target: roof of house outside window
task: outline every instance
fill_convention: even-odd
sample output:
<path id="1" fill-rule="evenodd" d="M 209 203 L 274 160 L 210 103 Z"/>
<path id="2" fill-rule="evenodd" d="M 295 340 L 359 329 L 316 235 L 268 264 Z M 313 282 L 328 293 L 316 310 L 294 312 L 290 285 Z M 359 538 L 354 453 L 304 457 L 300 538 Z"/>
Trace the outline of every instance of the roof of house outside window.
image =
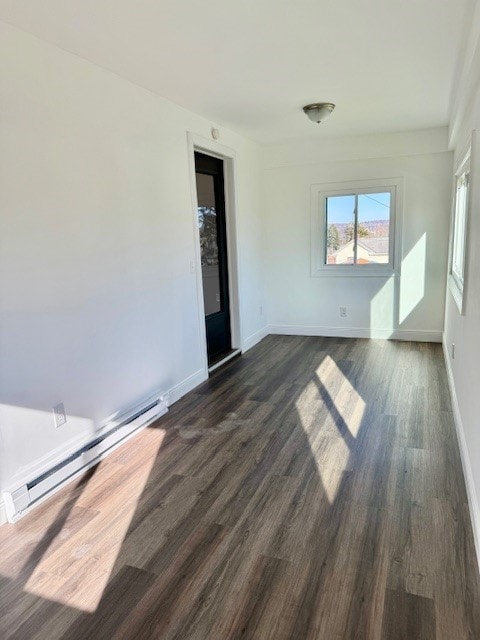
<path id="1" fill-rule="evenodd" d="M 364 247 L 369 253 L 380 254 L 388 254 L 389 250 L 389 237 L 368 237 L 366 238 L 361 238 L 358 240 L 358 244 Z"/>
<path id="2" fill-rule="evenodd" d="M 359 247 L 361 247 L 368 253 L 372 255 L 387 255 L 389 252 L 389 237 L 374 237 L 372 238 L 359 238 L 357 243 Z M 350 241 L 331 254 L 331 255 L 335 256 L 339 254 L 340 252 L 344 252 L 346 248 L 353 244 L 353 240 Z"/>

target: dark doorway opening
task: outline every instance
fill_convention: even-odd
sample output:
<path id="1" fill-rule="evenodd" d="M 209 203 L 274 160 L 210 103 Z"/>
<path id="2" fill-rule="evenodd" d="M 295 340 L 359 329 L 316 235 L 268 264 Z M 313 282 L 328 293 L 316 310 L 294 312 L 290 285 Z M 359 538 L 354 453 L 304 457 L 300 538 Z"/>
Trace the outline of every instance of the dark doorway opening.
<path id="1" fill-rule="evenodd" d="M 220 360 L 231 351 L 231 336 L 227 242 L 225 204 L 224 161 L 195 151 L 195 164 L 198 210 L 198 219 L 200 235 L 200 245 L 203 291 L 207 344 L 208 364 L 211 365 Z"/>

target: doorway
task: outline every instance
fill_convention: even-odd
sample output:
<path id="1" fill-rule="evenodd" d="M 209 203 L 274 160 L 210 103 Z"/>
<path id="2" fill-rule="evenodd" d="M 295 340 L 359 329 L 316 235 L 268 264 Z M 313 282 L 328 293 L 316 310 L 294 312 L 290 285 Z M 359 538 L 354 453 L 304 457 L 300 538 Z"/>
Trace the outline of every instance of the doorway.
<path id="1" fill-rule="evenodd" d="M 231 352 L 230 294 L 229 289 L 228 258 L 225 205 L 224 163 L 222 159 L 206 155 L 195 151 L 195 167 L 197 198 L 197 209 L 200 243 L 200 250 L 205 318 L 208 364 L 210 366 L 221 360 Z"/>

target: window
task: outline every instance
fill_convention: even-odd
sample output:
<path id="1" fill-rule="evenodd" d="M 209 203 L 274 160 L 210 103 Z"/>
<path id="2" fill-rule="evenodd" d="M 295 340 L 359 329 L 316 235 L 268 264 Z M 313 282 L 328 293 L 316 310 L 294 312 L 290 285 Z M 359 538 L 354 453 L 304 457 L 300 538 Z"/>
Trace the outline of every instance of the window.
<path id="1" fill-rule="evenodd" d="M 450 275 L 449 281 L 450 289 L 461 314 L 463 311 L 463 295 L 465 268 L 466 250 L 466 238 L 469 192 L 470 164 L 470 154 L 468 152 L 455 175 L 455 190 L 453 212 L 452 247 Z"/>
<path id="2" fill-rule="evenodd" d="M 313 200 L 312 231 L 312 275 L 393 275 L 395 266 L 395 213 L 400 180 L 385 182 L 364 181 L 347 185 L 342 184 L 330 189 L 330 185 L 315 185 L 312 189 Z"/>

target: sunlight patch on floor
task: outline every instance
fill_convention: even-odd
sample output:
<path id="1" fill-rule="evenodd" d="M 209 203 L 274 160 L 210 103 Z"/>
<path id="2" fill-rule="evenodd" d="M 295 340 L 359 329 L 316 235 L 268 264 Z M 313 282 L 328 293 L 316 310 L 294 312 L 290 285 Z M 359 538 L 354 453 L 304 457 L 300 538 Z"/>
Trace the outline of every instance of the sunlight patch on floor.
<path id="1" fill-rule="evenodd" d="M 330 356 L 326 356 L 316 371 L 317 380 L 310 380 L 294 402 L 311 450 L 326 496 L 331 504 L 335 501 L 343 478 L 343 473 L 349 466 L 351 441 L 356 438 L 360 430 L 365 410 L 365 403 L 348 379 Z"/>
<path id="2" fill-rule="evenodd" d="M 79 530 L 78 537 L 75 533 L 54 551 L 39 562 L 24 588 L 28 592 L 37 596 L 88 612 L 94 612 L 99 604 L 132 519 L 149 477 L 165 433 L 156 429 L 156 445 L 148 459 L 143 458 L 139 463 L 134 474 L 122 478 L 124 470 L 120 464 L 114 464 L 115 472 L 102 483 L 96 482 L 86 486 L 81 498 L 82 506 L 92 497 L 93 507 L 97 512 L 91 520 Z M 106 499 L 101 500 L 103 491 Z M 101 477 L 102 469 L 96 475 Z"/>
<path id="3" fill-rule="evenodd" d="M 356 438 L 358 434 L 362 421 L 365 409 L 365 402 L 346 376 L 330 356 L 326 356 L 323 362 L 317 369 L 316 374 L 319 382 L 323 387 L 333 402 L 335 408 L 352 436 Z M 341 380 L 340 384 L 337 383 Z"/>
<path id="4" fill-rule="evenodd" d="M 322 482 L 323 488 L 330 504 L 334 503 L 341 487 L 345 471 L 348 467 L 348 462 L 350 458 L 350 451 L 345 442 L 341 438 L 331 439 L 331 447 L 328 447 L 329 454 L 329 459 L 326 460 L 323 456 L 319 456 L 316 452 L 314 455 L 319 476 Z"/>

